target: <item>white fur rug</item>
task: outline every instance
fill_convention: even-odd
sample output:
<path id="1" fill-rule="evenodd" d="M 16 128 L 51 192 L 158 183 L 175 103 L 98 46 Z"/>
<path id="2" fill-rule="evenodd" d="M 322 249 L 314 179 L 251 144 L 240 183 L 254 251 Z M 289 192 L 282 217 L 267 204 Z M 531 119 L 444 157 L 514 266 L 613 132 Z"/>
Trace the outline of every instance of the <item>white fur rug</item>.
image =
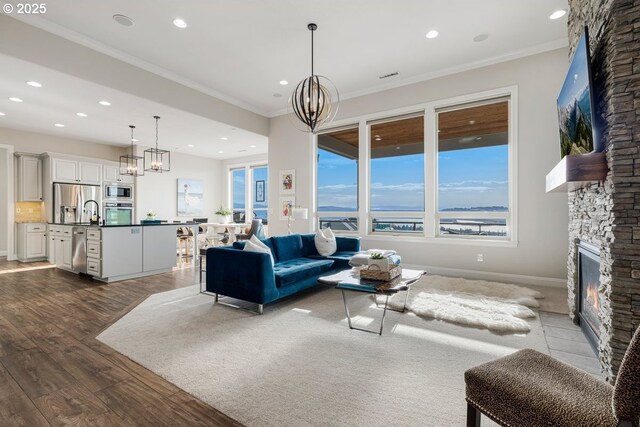
<path id="1" fill-rule="evenodd" d="M 433 275 L 427 275 L 412 285 L 407 308 L 412 312 L 420 316 L 505 333 L 521 333 L 530 331 L 530 325 L 525 319 L 535 317 L 535 313 L 529 307 L 539 307 L 537 299 L 544 298 L 541 293 L 528 288 L 515 285 L 477 280 L 471 280 Z M 401 293 L 390 298 L 389 303 L 392 308 L 401 309 L 406 295 Z M 384 303 L 384 296 L 377 296 L 378 303 Z"/>

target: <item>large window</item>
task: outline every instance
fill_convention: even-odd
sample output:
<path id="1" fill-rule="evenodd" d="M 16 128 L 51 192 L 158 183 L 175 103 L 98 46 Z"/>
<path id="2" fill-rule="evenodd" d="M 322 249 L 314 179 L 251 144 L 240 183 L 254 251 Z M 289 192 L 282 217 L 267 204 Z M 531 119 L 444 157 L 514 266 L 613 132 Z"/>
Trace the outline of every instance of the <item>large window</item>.
<path id="1" fill-rule="evenodd" d="M 446 109 L 436 112 L 439 126 L 438 139 L 438 235 L 506 237 L 509 231 L 509 125 L 508 100 L 504 99 L 473 105 Z"/>
<path id="2" fill-rule="evenodd" d="M 317 207 L 320 228 L 328 227 L 338 231 L 358 231 L 358 210 L 359 206 L 358 193 L 358 175 L 359 133 L 357 127 L 350 127 L 318 135 L 317 174 Z"/>
<path id="3" fill-rule="evenodd" d="M 320 227 L 331 227 L 338 231 L 350 231 L 359 235 L 400 236 L 442 240 L 463 239 L 517 241 L 516 206 L 516 130 L 515 114 L 517 87 L 509 87 L 396 110 L 386 115 L 378 113 L 341 123 L 317 136 L 316 195 L 316 216 Z"/>
<path id="4" fill-rule="evenodd" d="M 232 192 L 231 196 L 233 216 L 234 222 L 243 222 L 246 214 L 246 171 L 244 167 L 239 169 L 232 169 L 231 173 L 232 185 Z"/>
<path id="5" fill-rule="evenodd" d="M 248 165 L 235 165 L 229 169 L 229 187 L 230 191 L 229 198 L 233 213 L 233 218 L 234 222 L 243 223 L 248 223 L 254 218 L 258 218 L 262 219 L 263 224 L 267 224 L 268 218 L 268 166 L 260 164 L 250 164 Z"/>
<path id="6" fill-rule="evenodd" d="M 252 188 L 253 191 L 251 199 L 252 203 L 252 211 L 255 219 L 256 218 L 262 219 L 262 224 L 267 224 L 268 220 L 268 168 L 265 166 L 256 166 L 251 168 L 252 178 L 253 183 Z"/>
<path id="7" fill-rule="evenodd" d="M 370 217 L 372 233 L 424 233 L 424 215 L 425 199 L 424 190 L 425 176 L 424 135 L 424 116 L 412 117 L 369 124 L 370 142 Z"/>

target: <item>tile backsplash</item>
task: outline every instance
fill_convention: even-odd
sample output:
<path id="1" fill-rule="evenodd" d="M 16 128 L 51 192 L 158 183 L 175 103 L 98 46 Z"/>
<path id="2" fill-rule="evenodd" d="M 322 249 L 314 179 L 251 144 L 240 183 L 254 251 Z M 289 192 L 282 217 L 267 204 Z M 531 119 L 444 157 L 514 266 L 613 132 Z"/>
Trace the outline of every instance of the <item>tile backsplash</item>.
<path id="1" fill-rule="evenodd" d="M 15 209 L 15 221 L 18 223 L 46 222 L 44 212 L 44 202 L 16 202 Z"/>

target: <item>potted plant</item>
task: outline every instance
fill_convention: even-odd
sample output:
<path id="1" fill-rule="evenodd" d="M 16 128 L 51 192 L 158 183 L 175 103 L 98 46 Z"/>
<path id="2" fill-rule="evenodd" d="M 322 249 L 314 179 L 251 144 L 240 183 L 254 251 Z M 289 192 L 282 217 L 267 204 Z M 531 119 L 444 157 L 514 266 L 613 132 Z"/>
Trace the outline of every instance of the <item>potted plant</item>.
<path id="1" fill-rule="evenodd" d="M 375 265 L 374 269 L 378 269 L 382 271 L 389 271 L 389 259 L 381 253 L 374 252 L 370 256 L 368 260 L 368 269 Z"/>
<path id="2" fill-rule="evenodd" d="M 226 208 L 221 205 L 217 211 L 216 210 L 215 214 L 217 217 L 219 223 L 226 224 L 230 222 L 231 222 L 232 211 Z"/>
<path id="3" fill-rule="evenodd" d="M 148 210 L 147 214 L 146 212 L 146 219 L 149 220 L 155 220 L 156 216 L 156 213 L 151 210 Z"/>

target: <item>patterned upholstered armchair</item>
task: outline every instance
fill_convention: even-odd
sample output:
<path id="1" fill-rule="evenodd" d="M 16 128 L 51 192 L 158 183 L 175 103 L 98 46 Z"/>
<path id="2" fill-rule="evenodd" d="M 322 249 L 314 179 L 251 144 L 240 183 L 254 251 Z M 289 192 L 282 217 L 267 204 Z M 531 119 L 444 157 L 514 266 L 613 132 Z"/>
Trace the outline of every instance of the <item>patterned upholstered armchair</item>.
<path id="1" fill-rule="evenodd" d="M 502 426 L 515 427 L 638 427 L 640 415 L 640 328 L 638 328 L 625 354 L 614 386 L 537 351 L 526 349 L 500 359 L 473 368 L 465 372 L 468 427 L 479 427 L 482 413 Z"/>

